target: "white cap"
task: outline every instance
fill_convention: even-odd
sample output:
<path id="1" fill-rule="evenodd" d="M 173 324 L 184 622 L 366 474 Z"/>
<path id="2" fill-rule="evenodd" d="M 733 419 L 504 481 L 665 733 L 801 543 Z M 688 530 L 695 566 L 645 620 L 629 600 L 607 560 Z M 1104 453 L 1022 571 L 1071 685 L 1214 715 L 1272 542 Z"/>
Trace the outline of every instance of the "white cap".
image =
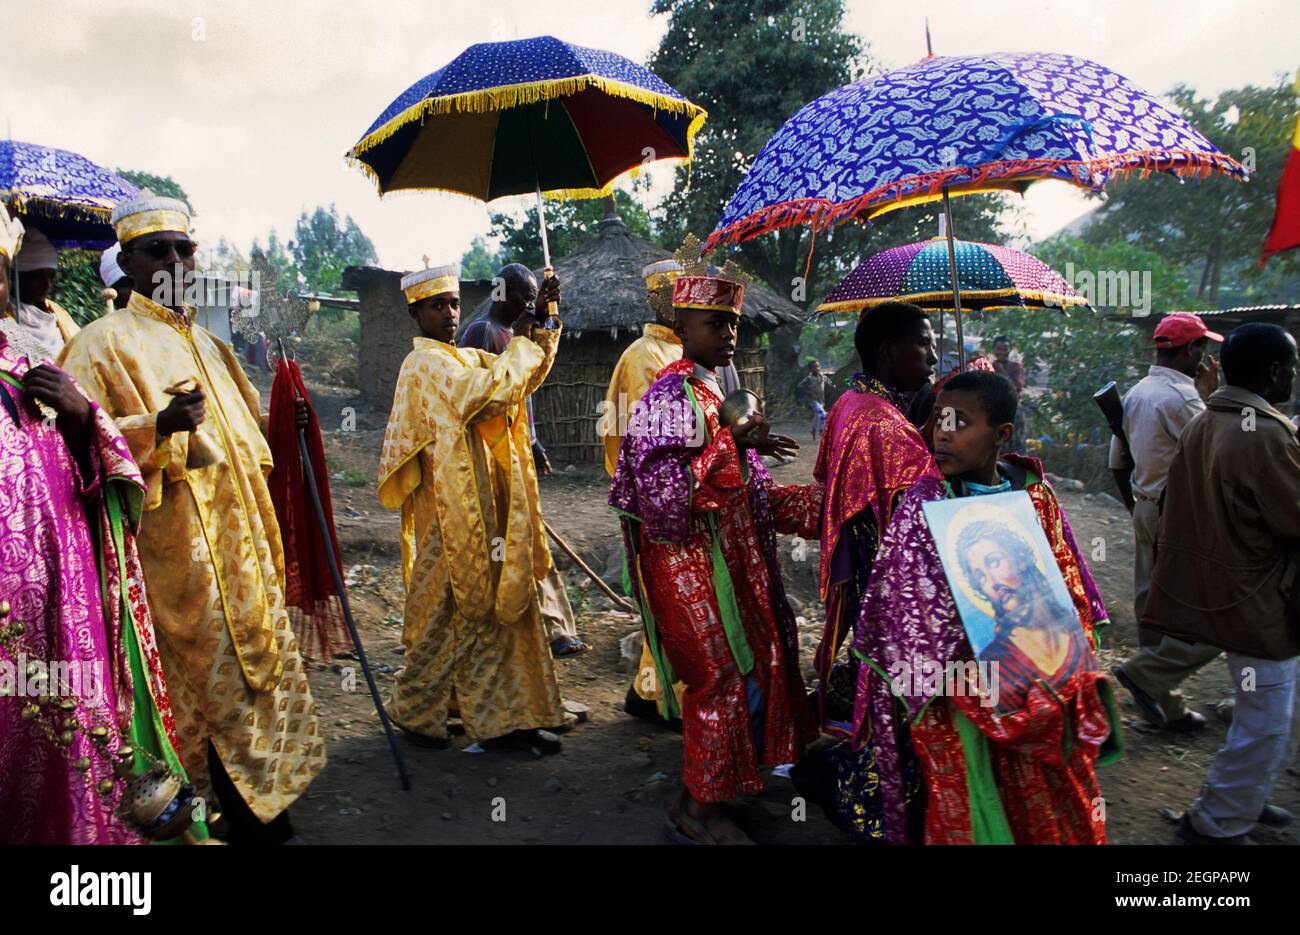
<path id="1" fill-rule="evenodd" d="M 117 205 L 112 211 L 111 220 L 119 242 L 124 244 L 137 237 L 162 231 L 177 231 L 189 234 L 190 212 L 188 206 L 183 202 L 173 198 L 146 195 Z"/>
<path id="2" fill-rule="evenodd" d="M 430 296 L 448 292 L 459 293 L 459 264 L 449 264 L 441 266 L 428 268 L 402 276 L 400 284 L 409 305 Z"/>
<path id="3" fill-rule="evenodd" d="M 33 226 L 27 230 L 22 246 L 14 260 L 15 269 L 20 272 L 58 269 L 58 252 L 43 232 Z"/>

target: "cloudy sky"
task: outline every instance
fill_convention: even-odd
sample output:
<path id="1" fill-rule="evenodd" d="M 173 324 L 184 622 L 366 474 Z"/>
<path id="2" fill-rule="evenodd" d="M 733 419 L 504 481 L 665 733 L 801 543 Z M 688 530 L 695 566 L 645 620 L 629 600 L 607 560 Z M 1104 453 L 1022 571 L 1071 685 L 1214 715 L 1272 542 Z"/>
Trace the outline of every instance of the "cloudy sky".
<path id="1" fill-rule="evenodd" d="M 273 0 L 110 0 L 18 2 L 5 0 L 7 72 L 0 86 L 0 128 L 13 138 L 75 150 L 102 164 L 174 176 L 186 188 L 199 216 L 195 236 L 212 245 L 223 235 L 242 249 L 274 227 L 287 238 L 301 209 L 332 203 L 353 216 L 375 243 L 383 266 L 417 268 L 422 255 L 454 261 L 489 223 L 483 204 L 436 193 L 402 193 L 379 200 L 370 181 L 344 163 L 343 154 L 395 95 L 475 42 L 549 34 L 644 61 L 666 29 L 666 18 L 649 16 L 650 0 L 554 0 L 547 2 L 436 0 Z M 1148 90 L 1161 93 L 1180 81 L 1209 94 L 1249 83 L 1270 83 L 1300 66 L 1300 7 L 1292 0 L 1221 0 L 977 3 L 966 0 L 848 0 L 847 27 L 868 38 L 872 52 L 887 68 L 905 65 L 924 55 L 924 18 L 928 15 L 937 54 L 1041 50 L 1082 54 L 1120 72 Z M 1026 221 L 1031 235 L 1050 233 L 1087 208 L 1067 185 L 1039 185 L 1025 197 Z M 671 168 L 653 170 L 660 190 L 670 184 Z"/>

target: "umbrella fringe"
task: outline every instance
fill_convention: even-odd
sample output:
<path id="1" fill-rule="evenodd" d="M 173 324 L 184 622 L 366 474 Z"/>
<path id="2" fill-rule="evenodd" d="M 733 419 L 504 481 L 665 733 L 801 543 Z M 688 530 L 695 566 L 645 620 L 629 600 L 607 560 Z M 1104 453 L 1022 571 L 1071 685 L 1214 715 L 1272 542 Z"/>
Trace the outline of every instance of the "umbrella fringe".
<path id="1" fill-rule="evenodd" d="M 488 88 L 458 94 L 422 99 L 362 138 L 347 154 L 354 158 L 382 143 L 408 124 L 427 117 L 455 112 L 486 113 L 564 97 L 593 86 L 612 96 L 628 99 L 673 113 L 688 113 L 694 115 L 688 134 L 688 153 L 691 139 L 707 116 L 707 112 L 695 104 L 683 98 L 674 98 L 627 83 L 591 74 Z"/>
<path id="2" fill-rule="evenodd" d="M 1248 173 L 1240 163 L 1225 154 L 1180 150 L 1159 150 L 1117 154 L 1094 160 L 1017 160 L 988 163 L 973 169 L 961 166 L 903 178 L 840 203 L 820 198 L 797 199 L 768 206 L 711 234 L 703 246 L 706 252 L 724 243 L 738 243 L 783 227 L 801 224 L 811 217 L 818 225 L 826 226 L 871 209 L 873 214 L 887 207 L 888 202 L 939 195 L 945 185 L 958 185 L 962 193 L 971 193 L 980 185 L 1016 177 L 1023 181 L 1034 181 L 1028 174 L 1044 178 L 1057 169 L 1069 169 L 1072 184 L 1093 190 L 1103 187 L 1089 180 L 1096 173 L 1119 175 L 1137 173 L 1144 178 L 1157 171 L 1169 171 L 1180 177 L 1208 177 L 1216 172 L 1248 178 Z M 892 199 L 883 200 L 892 191 Z"/>
<path id="3" fill-rule="evenodd" d="M 17 213 L 54 217 L 70 220 L 108 223 L 110 218 L 113 206 L 102 206 L 84 203 L 80 204 L 57 200 L 46 196 L 32 195 L 19 190 L 0 191 L 0 199 L 14 208 Z"/>
<path id="4" fill-rule="evenodd" d="M 636 178 L 647 163 L 640 163 L 613 178 L 602 188 L 555 189 L 544 192 L 542 196 L 550 200 L 578 200 L 602 198 L 611 195 L 617 183 L 626 178 Z M 415 192 L 434 191 L 462 196 L 483 204 L 485 199 L 465 192 L 433 186 L 385 191 L 375 169 L 361 158 L 355 150 L 345 154 L 345 160 L 349 166 L 361 169 L 374 184 L 380 197 L 389 197 L 401 191 Z M 701 110 L 693 119 L 687 131 L 687 154 L 683 156 L 666 156 L 652 161 L 652 164 L 685 164 L 689 170 L 693 157 L 694 138 L 707 119 L 707 113 Z"/>
<path id="5" fill-rule="evenodd" d="M 1082 296 L 1070 296 L 1040 291 L 1024 291 L 1012 288 L 996 290 L 962 290 L 963 311 L 967 312 L 988 309 L 965 306 L 967 302 L 977 303 L 1000 298 L 1018 297 L 1022 300 L 1020 306 L 997 306 L 1006 308 L 1015 307 L 1033 308 L 1041 307 L 1089 306 L 1087 299 Z M 931 292 L 855 299 L 824 303 L 815 308 L 816 313 L 855 312 L 890 302 L 946 302 L 949 307 L 952 301 L 952 291 Z"/>

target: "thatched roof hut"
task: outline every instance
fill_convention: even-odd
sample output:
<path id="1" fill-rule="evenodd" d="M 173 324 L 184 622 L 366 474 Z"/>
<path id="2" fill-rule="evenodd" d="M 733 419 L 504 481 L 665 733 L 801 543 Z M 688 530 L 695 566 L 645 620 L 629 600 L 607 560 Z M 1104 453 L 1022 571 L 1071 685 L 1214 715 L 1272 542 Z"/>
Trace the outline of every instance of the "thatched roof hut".
<path id="1" fill-rule="evenodd" d="M 647 264 L 672 257 L 669 252 L 635 235 L 616 214 L 609 199 L 606 218 L 599 222 L 595 235 L 565 257 L 554 260 L 553 266 L 562 284 L 563 297 L 560 313 L 565 329 L 553 370 L 533 398 L 537 432 L 553 463 L 602 462 L 603 448 L 596 429 L 608 384 L 618 358 L 654 316 L 647 303 L 641 271 Z M 735 364 L 743 384 L 763 398 L 765 391 L 765 334 L 784 325 L 803 321 L 798 307 L 756 283 L 747 287 Z M 467 320 L 486 314 L 491 300 L 484 300 Z"/>

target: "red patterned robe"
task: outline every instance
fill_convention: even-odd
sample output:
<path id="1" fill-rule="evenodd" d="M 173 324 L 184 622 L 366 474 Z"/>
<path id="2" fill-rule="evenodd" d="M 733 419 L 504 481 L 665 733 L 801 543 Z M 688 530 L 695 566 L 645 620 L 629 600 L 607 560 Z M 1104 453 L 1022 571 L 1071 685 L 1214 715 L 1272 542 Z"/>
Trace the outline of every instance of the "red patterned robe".
<path id="1" fill-rule="evenodd" d="M 719 397 L 693 375 L 693 363 L 684 359 L 666 366 L 643 399 L 645 420 L 629 425 L 613 480 L 610 503 L 623 517 L 628 562 L 663 685 L 675 677 L 683 682 L 684 785 L 698 802 L 719 802 L 762 792 L 760 768 L 795 762 L 817 733 L 799 669 L 794 616 L 785 597 L 777 559 L 775 532 L 817 536 L 822 486 L 776 486 L 755 452 L 741 452 L 718 420 Z M 708 426 L 702 437 L 692 437 L 699 417 Z"/>

